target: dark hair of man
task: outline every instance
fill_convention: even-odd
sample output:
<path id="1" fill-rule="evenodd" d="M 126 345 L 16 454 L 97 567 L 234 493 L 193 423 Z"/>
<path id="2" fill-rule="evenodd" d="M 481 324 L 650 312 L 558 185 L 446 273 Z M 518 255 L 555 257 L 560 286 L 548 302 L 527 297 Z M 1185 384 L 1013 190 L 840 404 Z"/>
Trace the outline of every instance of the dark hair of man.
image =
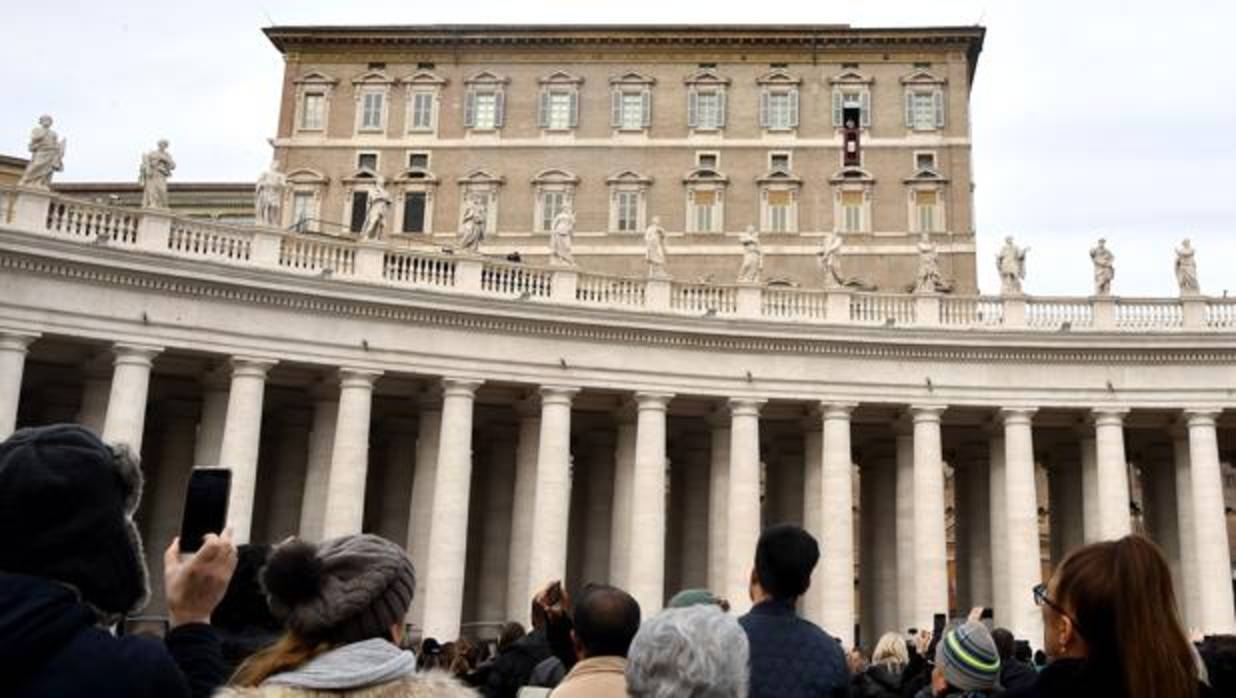
<path id="1" fill-rule="evenodd" d="M 819 547 L 814 537 L 800 527 L 788 524 L 782 524 L 767 528 L 760 536 L 757 546 L 755 558 L 756 574 L 761 587 L 773 597 L 779 600 L 791 600 L 803 594 L 809 586 L 811 574 L 819 559 Z"/>
<path id="2" fill-rule="evenodd" d="M 1010 631 L 1004 628 L 996 628 L 991 633 L 992 638 L 997 649 L 1000 658 L 1003 663 L 1013 656 L 1015 645 L 1015 641 L 1014 637 Z"/>
<path id="3" fill-rule="evenodd" d="M 626 657 L 630 645 L 640 626 L 641 618 L 639 603 L 626 592 L 615 587 L 600 584 L 586 586 L 575 602 L 573 613 L 575 637 L 589 657 L 610 656 Z"/>

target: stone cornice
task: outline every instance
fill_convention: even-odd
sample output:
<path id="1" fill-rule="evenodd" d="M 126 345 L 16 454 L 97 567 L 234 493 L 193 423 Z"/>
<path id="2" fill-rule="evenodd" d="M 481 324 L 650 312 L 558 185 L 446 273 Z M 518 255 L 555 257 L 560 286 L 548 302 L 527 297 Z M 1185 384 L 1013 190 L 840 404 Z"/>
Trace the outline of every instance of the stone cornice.
<path id="1" fill-rule="evenodd" d="M 1109 365 L 1236 364 L 1236 343 L 1231 336 L 1200 333 L 1150 335 L 1074 332 L 1066 335 L 1025 332 L 992 333 L 939 329 L 803 325 L 798 323 L 749 320 L 719 322 L 713 319 L 563 306 L 553 304 L 323 280 L 192 261 L 143 256 L 107 249 L 82 250 L 75 244 L 40 239 L 40 249 L 17 249 L 0 233 L 0 267 L 7 275 L 16 272 L 67 278 L 90 284 L 136 288 L 159 293 L 328 315 L 344 315 L 394 323 L 432 325 L 504 334 L 579 339 L 608 344 L 639 345 L 730 352 L 814 355 L 907 361 L 994 362 Z"/>

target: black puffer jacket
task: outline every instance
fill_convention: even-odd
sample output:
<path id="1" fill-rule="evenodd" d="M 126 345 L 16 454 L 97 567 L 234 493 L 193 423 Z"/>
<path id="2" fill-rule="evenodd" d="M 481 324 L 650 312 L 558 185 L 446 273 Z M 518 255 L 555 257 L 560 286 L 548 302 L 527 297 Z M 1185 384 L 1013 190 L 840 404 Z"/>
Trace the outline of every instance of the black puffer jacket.
<path id="1" fill-rule="evenodd" d="M 904 668 L 896 665 L 879 664 L 870 666 L 866 671 L 854 676 L 852 696 L 856 698 L 901 698 L 903 689 L 902 683 Z"/>
<path id="2" fill-rule="evenodd" d="M 171 631 L 164 642 L 135 636 L 117 638 L 97 626 L 95 613 L 79 602 L 69 587 L 41 578 L 0 572 L 0 694 L 10 698 L 58 697 L 123 698 L 182 698 L 210 696 L 225 679 L 218 638 L 211 627 L 200 624 L 184 625 Z"/>
<path id="3" fill-rule="evenodd" d="M 485 698 L 515 698 L 519 688 L 527 685 L 534 668 L 542 661 L 552 656 L 544 628 L 538 628 L 516 641 L 493 661 L 480 688 Z"/>

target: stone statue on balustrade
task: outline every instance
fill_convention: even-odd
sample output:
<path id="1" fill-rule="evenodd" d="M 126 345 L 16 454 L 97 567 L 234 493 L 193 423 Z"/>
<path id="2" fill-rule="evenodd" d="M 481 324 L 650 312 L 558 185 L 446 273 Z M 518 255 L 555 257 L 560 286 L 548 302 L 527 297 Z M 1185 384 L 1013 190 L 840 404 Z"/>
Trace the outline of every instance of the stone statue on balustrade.
<path id="1" fill-rule="evenodd" d="M 1200 288 L 1195 257 L 1195 250 L 1191 245 L 1190 239 L 1186 238 L 1182 242 L 1180 247 L 1176 248 L 1175 272 L 1181 296 L 1195 296 L 1200 294 Z"/>
<path id="2" fill-rule="evenodd" d="M 283 199 L 288 184 L 286 175 L 278 169 L 278 162 L 272 161 L 268 169 L 259 176 L 255 188 L 255 208 L 257 223 L 264 226 L 277 227 L 282 225 L 281 216 Z"/>
<path id="3" fill-rule="evenodd" d="M 842 274 L 841 265 L 841 253 L 843 245 L 842 236 L 834 233 L 828 233 L 822 238 L 820 249 L 816 252 L 818 266 L 822 276 L 822 284 L 825 289 L 836 289 L 841 288 L 860 291 L 874 291 L 876 287 L 856 277 L 847 277 Z"/>
<path id="4" fill-rule="evenodd" d="M 737 279 L 738 283 L 750 284 L 759 283 L 763 265 L 763 255 L 757 231 L 754 226 L 749 225 L 739 240 L 742 246 L 742 261 Z"/>
<path id="5" fill-rule="evenodd" d="M 645 232 L 646 258 L 649 279 L 664 280 L 670 278 L 665 268 L 666 262 L 665 231 L 660 224 L 660 216 L 653 216 L 650 223 Z"/>
<path id="6" fill-rule="evenodd" d="M 1090 250 L 1090 256 L 1092 260 L 1094 269 L 1095 295 L 1102 296 L 1110 295 L 1111 284 L 1115 274 L 1114 261 L 1114 254 L 1107 248 L 1105 239 L 1100 238 L 1096 246 Z"/>
<path id="7" fill-rule="evenodd" d="M 369 195 L 368 206 L 365 222 L 362 231 L 362 238 L 369 240 L 378 240 L 384 237 L 390 216 L 390 210 L 392 203 L 392 199 L 385 187 L 385 179 L 378 174 L 374 181 L 372 190 Z"/>
<path id="8" fill-rule="evenodd" d="M 485 198 L 479 195 L 475 195 L 468 198 L 461 220 L 457 249 L 468 252 L 475 253 L 479 252 L 479 246 L 485 237 L 488 213 Z"/>
<path id="9" fill-rule="evenodd" d="M 32 131 L 28 147 L 31 157 L 19 181 L 17 186 L 49 190 L 53 174 L 63 170 L 63 159 L 65 151 L 66 141 L 59 138 L 51 128 L 53 121 L 51 116 L 44 115 L 39 118 L 38 125 Z"/>
<path id="10" fill-rule="evenodd" d="M 143 208 L 169 209 L 168 190 L 168 180 L 176 165 L 168 149 L 168 140 L 160 139 L 157 145 L 157 149 L 146 153 L 142 157 L 139 173 L 139 182 L 143 187 Z"/>
<path id="11" fill-rule="evenodd" d="M 912 289 L 914 293 L 926 293 L 947 292 L 951 290 L 951 286 L 944 281 L 939 270 L 938 253 L 937 246 L 931 242 L 928 232 L 923 232 L 917 245 L 919 259 L 915 282 Z"/>
<path id="12" fill-rule="evenodd" d="M 551 228 L 550 263 L 557 266 L 576 266 L 572 249 L 573 237 L 576 218 L 571 202 L 567 201 L 552 220 Z"/>
<path id="13" fill-rule="evenodd" d="M 1025 277 L 1025 261 L 1029 248 L 1018 248 L 1014 243 L 1012 236 L 1006 236 L 1004 245 L 997 256 L 996 262 L 1001 281 L 1001 291 L 1002 295 L 1018 296 L 1023 294 L 1022 283 Z"/>

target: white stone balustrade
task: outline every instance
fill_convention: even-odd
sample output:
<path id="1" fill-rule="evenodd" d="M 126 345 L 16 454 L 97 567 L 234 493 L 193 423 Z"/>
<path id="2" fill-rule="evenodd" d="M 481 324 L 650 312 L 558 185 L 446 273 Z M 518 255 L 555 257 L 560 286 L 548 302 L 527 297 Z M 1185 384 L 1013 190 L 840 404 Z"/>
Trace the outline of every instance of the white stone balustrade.
<path id="1" fill-rule="evenodd" d="M 1172 333 L 1173 332 L 1236 332 L 1236 299 L 1204 297 L 1166 298 L 974 296 L 856 292 L 846 289 L 819 289 L 692 283 L 601 274 L 581 269 L 518 264 L 468 254 L 452 255 L 407 243 L 360 241 L 196 220 L 160 211 L 97 204 L 39 190 L 0 186 L 0 196 L 7 204 L 2 219 L 15 232 L 86 244 L 105 244 L 120 249 L 364 283 L 449 290 L 497 297 L 613 309 L 797 323 L 844 324 L 999 331 Z"/>

